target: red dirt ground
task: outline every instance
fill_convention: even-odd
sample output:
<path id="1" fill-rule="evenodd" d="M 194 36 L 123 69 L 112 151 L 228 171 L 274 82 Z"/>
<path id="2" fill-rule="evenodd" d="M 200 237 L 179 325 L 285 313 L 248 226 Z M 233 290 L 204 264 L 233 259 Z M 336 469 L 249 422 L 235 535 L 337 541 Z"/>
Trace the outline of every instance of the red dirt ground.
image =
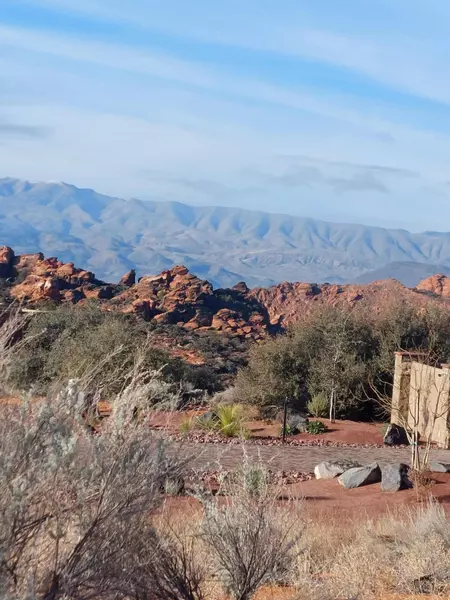
<path id="1" fill-rule="evenodd" d="M 338 483 L 337 479 L 329 480 L 313 480 L 285 486 L 286 499 L 295 498 L 302 499 L 302 515 L 314 520 L 324 520 L 334 523 L 346 523 L 376 518 L 387 512 L 392 512 L 409 507 L 414 508 L 420 505 L 415 490 L 405 490 L 394 493 L 381 492 L 379 484 L 374 484 L 351 490 L 346 490 Z M 427 496 L 431 496 L 442 504 L 450 516 L 450 474 L 440 474 L 436 473 L 432 475 L 434 483 L 431 487 Z M 191 497 L 169 497 L 166 504 L 168 510 L 195 511 L 199 506 L 198 502 Z"/>

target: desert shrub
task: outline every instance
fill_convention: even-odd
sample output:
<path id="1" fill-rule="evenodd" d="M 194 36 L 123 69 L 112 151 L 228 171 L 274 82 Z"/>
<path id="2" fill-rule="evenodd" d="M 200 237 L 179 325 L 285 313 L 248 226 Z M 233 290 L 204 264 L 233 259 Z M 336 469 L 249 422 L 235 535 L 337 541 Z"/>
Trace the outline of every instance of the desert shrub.
<path id="1" fill-rule="evenodd" d="M 138 559 L 138 553 L 134 556 L 135 564 L 129 566 L 133 573 L 127 595 L 135 600 L 142 598 L 150 598 L 154 600 L 203 600 L 210 597 L 207 593 L 206 581 L 210 574 L 210 557 L 204 552 L 200 542 L 200 535 L 196 521 L 192 519 L 187 520 L 183 519 L 177 521 L 176 527 L 168 518 L 154 526 L 148 523 L 143 531 L 136 531 L 136 548 L 140 550 Z"/>
<path id="2" fill-rule="evenodd" d="M 141 550 L 134 532 L 146 531 L 149 519 L 160 504 L 165 480 L 181 477 L 186 459 L 181 459 L 174 453 L 166 454 L 166 442 L 152 437 L 145 423 L 136 422 L 133 407 L 140 398 L 145 398 L 147 394 L 138 379 L 130 382 L 122 397 L 115 398 L 113 414 L 105 423 L 101 435 L 92 435 L 81 418 L 85 399 L 72 384 L 50 399 L 4 407 L 0 424 L 0 465 L 1 481 L 0 508 L 0 587 L 10 597 L 26 597 L 33 589 L 33 598 L 42 599 L 67 597 L 85 600 L 92 598 L 130 597 L 135 581 L 135 568 Z M 154 585 L 150 574 L 139 582 L 141 592 L 151 597 Z"/>
<path id="3" fill-rule="evenodd" d="M 353 540 L 342 546 L 336 555 L 330 579 L 336 589 L 345 590 L 344 598 L 374 598 L 385 592 L 395 592 L 403 594 L 417 594 L 421 593 L 434 594 L 445 597 L 450 590 L 450 522 L 443 508 L 436 503 L 431 502 L 423 507 L 405 511 L 399 514 L 390 514 L 375 523 L 367 523 L 355 531 Z"/>
<path id="4" fill-rule="evenodd" d="M 203 539 L 210 550 L 219 576 L 227 593 L 237 600 L 249 600 L 261 586 L 268 582 L 279 582 L 286 581 L 286 573 L 290 571 L 296 559 L 297 543 L 301 533 L 296 528 L 298 521 L 289 508 L 280 506 L 277 501 L 279 490 L 269 485 L 266 479 L 260 477 L 259 470 L 256 479 L 252 476 L 250 486 L 246 474 L 246 469 L 253 468 L 247 464 L 238 478 L 233 478 L 227 499 L 224 504 L 216 496 L 205 501 L 205 514 L 203 522 Z"/>
<path id="5" fill-rule="evenodd" d="M 321 393 L 312 397 L 310 401 L 308 402 L 307 407 L 308 411 L 312 416 L 317 417 L 326 417 L 328 413 L 329 404 L 329 400 L 325 394 Z"/>
<path id="6" fill-rule="evenodd" d="M 332 416 L 349 417 L 372 416 L 378 407 L 379 393 L 390 398 L 392 390 L 395 351 L 427 351 L 431 357 L 447 360 L 450 356 L 450 312 L 435 306 L 419 310 L 406 304 L 394 305 L 379 315 L 367 310 L 363 304 L 358 308 L 350 311 L 348 307 L 318 307 L 305 316 L 286 333 L 250 349 L 248 365 L 238 372 L 235 383 L 237 397 L 240 402 L 249 402 L 258 406 L 263 414 L 269 414 L 271 409 L 282 405 L 286 397 L 296 400 L 299 407 L 305 408 L 308 396 L 314 398 L 311 410 L 324 417 L 325 397 Z"/>
<path id="7" fill-rule="evenodd" d="M 281 426 L 280 431 L 280 438 L 284 435 L 288 436 L 292 436 L 298 434 L 299 432 L 298 428 L 294 425 L 289 425 L 291 424 L 287 423 L 286 426 L 287 427 Z"/>
<path id="8" fill-rule="evenodd" d="M 325 424 L 319 421 L 311 421 L 307 424 L 306 429 L 309 434 L 318 435 L 324 433 L 328 430 Z"/>
<path id="9" fill-rule="evenodd" d="M 268 487 L 270 484 L 269 474 L 265 468 L 258 464 L 246 463 L 244 460 L 244 465 L 240 476 L 242 479 L 242 483 L 245 493 L 246 494 L 252 497 L 264 497 L 268 492 Z M 239 483 L 239 476 L 238 478 L 238 485 Z"/>
<path id="10" fill-rule="evenodd" d="M 306 391 L 307 370 L 305 364 L 303 348 L 299 347 L 292 335 L 287 334 L 268 340 L 261 344 L 253 346 L 250 350 L 248 366 L 238 372 L 235 382 L 235 393 L 240 402 L 256 405 L 264 416 L 275 415 L 283 404 L 286 397 L 296 399 L 300 405 Z"/>
<path id="11" fill-rule="evenodd" d="M 198 367 L 190 365 L 178 358 L 172 358 L 165 352 L 158 349 L 156 340 L 153 344 L 146 323 L 137 321 L 136 317 L 104 311 L 97 307 L 90 305 L 85 307 L 75 306 L 60 306 L 46 312 L 36 313 L 29 321 L 27 336 L 32 340 L 17 351 L 11 373 L 11 383 L 16 389 L 27 390 L 31 388 L 38 394 L 45 394 L 54 383 L 83 375 L 89 370 L 95 370 L 96 374 L 95 386 L 104 390 L 105 395 L 118 393 L 124 383 L 124 379 L 132 364 L 134 355 L 142 348 L 146 348 L 143 366 L 150 371 L 163 368 L 164 379 L 169 383 L 183 381 L 191 384 L 194 389 L 217 390 L 218 382 L 215 373 L 207 367 Z M 107 360 L 107 356 L 114 356 L 114 360 Z M 102 369 L 97 368 L 102 363 Z"/>

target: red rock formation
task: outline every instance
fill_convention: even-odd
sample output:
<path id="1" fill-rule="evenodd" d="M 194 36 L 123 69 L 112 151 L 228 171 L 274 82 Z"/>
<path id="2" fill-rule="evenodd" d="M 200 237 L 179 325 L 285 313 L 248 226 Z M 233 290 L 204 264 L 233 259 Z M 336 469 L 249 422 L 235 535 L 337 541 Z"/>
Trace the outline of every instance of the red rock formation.
<path id="1" fill-rule="evenodd" d="M 134 314 L 141 318 L 163 324 L 171 324 L 199 332 L 213 330 L 226 334 L 259 341 L 267 332 L 279 330 L 280 326 L 294 323 L 316 307 L 325 306 L 367 307 L 374 314 L 381 312 L 389 306 L 407 303 L 420 307 L 432 302 L 439 302 L 450 309 L 450 281 L 442 275 L 437 275 L 424 281 L 414 290 L 408 289 L 395 280 L 380 281 L 367 285 L 342 285 L 298 283 L 284 283 L 268 288 L 257 288 L 250 291 L 243 281 L 230 289 L 213 290 L 211 284 L 190 273 L 185 266 L 176 266 L 157 275 L 146 276 L 133 283 L 136 274 L 132 271 L 122 278 L 120 285 L 111 285 L 97 280 L 92 272 L 76 268 L 72 263 L 63 263 L 55 258 L 45 259 L 41 253 L 15 257 L 12 249 L 5 247 L 0 249 L 0 277 L 16 277 L 9 288 L 11 296 L 34 305 L 42 301 L 82 303 L 95 298 L 104 309 Z"/>
<path id="2" fill-rule="evenodd" d="M 314 285 L 302 283 L 284 283 L 267 288 L 255 288 L 249 293 L 262 305 L 267 309 L 271 323 L 275 325 L 279 323 L 286 325 L 294 323 L 317 306 L 363 306 L 375 313 L 381 312 L 385 309 L 396 304 L 405 303 L 420 306 L 426 305 L 430 299 L 414 290 L 408 289 L 396 280 L 384 280 L 365 285 L 338 285 L 332 284 Z"/>
<path id="3" fill-rule="evenodd" d="M 121 286 L 132 287 L 136 282 L 136 270 L 132 269 L 128 272 L 120 279 L 119 284 Z"/>
<path id="4" fill-rule="evenodd" d="M 424 280 L 418 284 L 417 289 L 421 291 L 426 291 L 444 297 L 450 298 L 450 278 L 448 278 L 442 274 L 436 274 Z"/>
<path id="5" fill-rule="evenodd" d="M 22 301 L 37 302 L 41 300 L 50 300 L 57 302 L 67 299 L 73 302 L 78 298 L 84 297 L 83 286 L 100 284 L 93 273 L 77 268 L 71 263 L 63 263 L 55 258 L 45 259 L 42 253 L 23 255 L 16 258 L 14 262 L 14 269 L 20 282 L 13 286 L 11 292 L 12 296 Z M 78 290 L 79 294 L 69 294 L 66 299 L 64 292 Z"/>

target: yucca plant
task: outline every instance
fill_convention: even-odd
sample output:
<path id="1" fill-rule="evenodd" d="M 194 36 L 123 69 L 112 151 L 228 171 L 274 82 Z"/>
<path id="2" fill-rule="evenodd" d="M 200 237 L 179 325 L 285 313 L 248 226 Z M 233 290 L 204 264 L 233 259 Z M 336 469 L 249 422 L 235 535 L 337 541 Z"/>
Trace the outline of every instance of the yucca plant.
<path id="1" fill-rule="evenodd" d="M 245 435 L 244 418 L 242 405 L 238 404 L 225 404 L 221 405 L 218 405 L 215 410 L 215 414 L 217 418 L 217 430 L 226 437 L 236 437 Z"/>

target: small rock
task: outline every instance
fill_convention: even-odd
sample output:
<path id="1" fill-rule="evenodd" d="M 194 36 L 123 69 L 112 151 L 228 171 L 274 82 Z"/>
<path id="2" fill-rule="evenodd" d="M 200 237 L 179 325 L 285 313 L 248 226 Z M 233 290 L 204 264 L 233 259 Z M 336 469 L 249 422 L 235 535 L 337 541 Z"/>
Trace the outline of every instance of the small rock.
<path id="1" fill-rule="evenodd" d="M 394 463 L 382 467 L 381 472 L 381 490 L 384 492 L 395 492 L 411 487 L 411 483 L 408 478 L 408 466 L 402 463 Z"/>
<path id="2" fill-rule="evenodd" d="M 385 434 L 384 439 L 384 444 L 389 446 L 402 445 L 409 445 L 408 437 L 404 428 L 398 425 L 394 424 L 390 424 Z"/>
<path id="3" fill-rule="evenodd" d="M 339 461 L 337 462 L 323 462 L 319 464 L 314 468 L 314 472 L 316 479 L 332 479 L 342 474 L 346 471 L 352 468 L 360 467 L 360 464 L 349 461 Z"/>
<path id="4" fill-rule="evenodd" d="M 437 462 L 434 462 L 430 463 L 429 468 L 430 472 L 439 473 L 449 473 L 450 471 L 450 464 L 446 463 Z"/>
<path id="5" fill-rule="evenodd" d="M 338 481 L 344 488 L 349 489 L 380 482 L 381 480 L 381 471 L 378 463 L 375 462 L 363 467 L 357 467 L 349 469 L 339 476 Z"/>
<path id="6" fill-rule="evenodd" d="M 132 269 L 129 271 L 120 279 L 119 284 L 123 286 L 130 287 L 134 286 L 136 282 L 136 270 Z"/>

